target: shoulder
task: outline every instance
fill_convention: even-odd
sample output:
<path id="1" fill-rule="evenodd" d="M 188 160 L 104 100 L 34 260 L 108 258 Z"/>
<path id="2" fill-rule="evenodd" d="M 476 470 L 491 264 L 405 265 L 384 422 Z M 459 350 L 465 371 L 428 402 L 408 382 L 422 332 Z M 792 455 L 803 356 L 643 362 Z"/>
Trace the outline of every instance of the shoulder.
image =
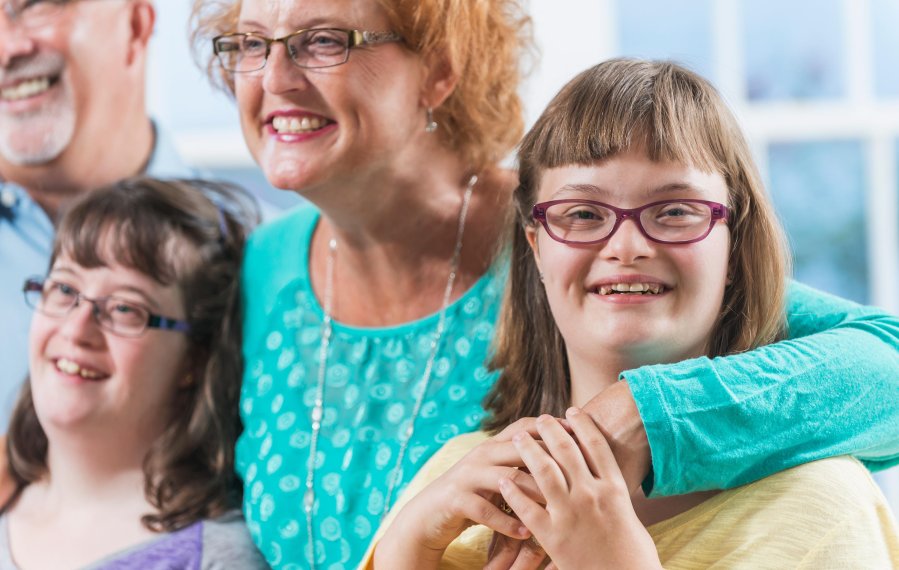
<path id="1" fill-rule="evenodd" d="M 247 335 L 253 334 L 256 320 L 263 319 L 272 308 L 281 289 L 295 279 L 305 277 L 307 270 L 307 254 L 309 243 L 319 212 L 309 204 L 303 204 L 285 212 L 280 216 L 257 227 L 250 236 L 245 249 L 241 279 L 247 322 L 246 327 Z"/>
<path id="2" fill-rule="evenodd" d="M 665 567 L 679 567 L 692 561 L 718 561 L 729 567 L 741 568 L 764 567 L 808 567 L 810 560 L 821 564 L 817 567 L 835 568 L 844 567 L 841 562 L 852 561 L 852 567 L 877 567 L 899 555 L 896 525 L 886 501 L 866 469 L 857 460 L 847 457 L 837 457 L 801 465 L 739 488 L 723 492 L 691 510 L 649 528 Z"/>
<path id="3" fill-rule="evenodd" d="M 866 468 L 854 458 L 844 456 L 812 462 L 770 477 L 755 484 L 761 488 L 770 487 L 779 498 L 768 507 L 772 514 L 764 518 L 771 522 L 770 532 L 775 533 L 784 553 L 790 547 L 803 546 L 802 565 L 809 568 L 872 567 L 895 567 L 899 562 L 899 529 L 887 501 Z"/>
<path id="4" fill-rule="evenodd" d="M 882 496 L 868 470 L 857 460 L 848 456 L 841 456 L 807 463 L 773 475 L 747 486 L 750 489 L 759 492 L 787 493 L 799 497 L 824 501 L 836 505 L 844 501 L 858 504 L 860 500 L 869 501 L 878 501 Z"/>
<path id="5" fill-rule="evenodd" d="M 318 218 L 318 210 L 309 203 L 304 203 L 289 210 L 257 227 L 250 236 L 247 246 L 247 255 L 259 251 L 270 251 L 275 248 L 289 247 L 295 251 L 302 240 L 306 246 L 312 230 Z"/>
<path id="6" fill-rule="evenodd" d="M 868 471 L 856 460 L 846 455 L 812 462 L 786 470 L 732 491 L 723 493 L 729 509 L 747 510 L 759 517 L 774 520 L 789 521 L 801 526 L 804 522 L 820 526 L 824 520 L 833 522 L 840 517 L 876 516 L 883 509 L 888 509 L 885 499 Z"/>
<path id="7" fill-rule="evenodd" d="M 201 569 L 206 570 L 233 569 L 262 569 L 268 567 L 252 540 L 240 511 L 233 511 L 216 519 L 207 520 L 203 522 L 202 554 L 202 562 Z"/>

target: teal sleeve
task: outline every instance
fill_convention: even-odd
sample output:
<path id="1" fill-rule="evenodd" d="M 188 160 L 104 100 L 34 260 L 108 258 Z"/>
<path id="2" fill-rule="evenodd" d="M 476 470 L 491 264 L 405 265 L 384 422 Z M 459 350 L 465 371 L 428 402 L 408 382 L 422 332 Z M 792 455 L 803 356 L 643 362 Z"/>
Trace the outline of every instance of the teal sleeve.
<path id="1" fill-rule="evenodd" d="M 787 299 L 789 339 L 742 354 L 716 358 L 698 358 L 671 365 L 649 366 L 621 373 L 629 384 L 646 429 L 652 456 L 651 493 L 656 496 L 674 495 L 707 489 L 732 488 L 802 463 L 837 455 L 852 454 L 874 471 L 899 464 L 899 318 L 875 308 L 862 306 L 792 282 Z"/>

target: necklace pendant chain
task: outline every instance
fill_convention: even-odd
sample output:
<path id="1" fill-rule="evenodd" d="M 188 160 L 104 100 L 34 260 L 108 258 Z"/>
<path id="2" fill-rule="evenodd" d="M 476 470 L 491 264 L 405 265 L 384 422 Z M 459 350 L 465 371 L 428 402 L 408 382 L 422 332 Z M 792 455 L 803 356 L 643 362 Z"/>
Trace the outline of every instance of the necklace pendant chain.
<path id="1" fill-rule="evenodd" d="M 393 494 L 401 477 L 403 460 L 415 430 L 415 423 L 419 415 L 430 384 L 433 368 L 446 325 L 446 315 L 460 263 L 465 224 L 473 190 L 478 180 L 478 175 L 472 175 L 467 184 L 459 213 L 455 245 L 450 261 L 450 269 L 445 288 L 436 328 L 432 336 L 429 355 L 423 374 L 419 382 L 419 392 L 401 442 L 396 462 L 387 476 L 388 482 L 383 509 L 379 519 L 382 523 L 389 510 Z M 319 349 L 319 364 L 315 400 L 310 416 L 312 432 L 310 442 L 310 450 L 303 499 L 303 510 L 305 514 L 308 540 L 310 570 L 316 570 L 315 541 L 313 531 L 315 495 L 314 488 L 318 442 L 323 416 L 323 400 L 329 350 L 333 327 L 333 302 L 335 265 L 337 246 L 336 238 L 329 241 L 324 298 L 324 313 L 321 331 L 322 340 Z"/>

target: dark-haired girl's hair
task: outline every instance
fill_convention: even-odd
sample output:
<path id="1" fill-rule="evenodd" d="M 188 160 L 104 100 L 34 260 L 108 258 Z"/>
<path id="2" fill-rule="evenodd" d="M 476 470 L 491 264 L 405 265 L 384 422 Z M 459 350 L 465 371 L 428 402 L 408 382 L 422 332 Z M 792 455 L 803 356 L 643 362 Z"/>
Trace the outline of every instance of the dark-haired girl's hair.
<path id="1" fill-rule="evenodd" d="M 239 275 L 246 237 L 259 218 L 254 200 L 237 186 L 200 180 L 163 180 L 141 177 L 126 180 L 92 192 L 73 203 L 63 214 L 55 240 L 50 266 L 62 254 L 87 269 L 116 263 L 138 271 L 165 285 L 177 284 L 183 296 L 186 319 L 189 323 L 190 379 L 172 404 L 171 421 L 151 447 L 144 461 L 146 498 L 157 511 L 141 518 L 144 526 L 156 531 L 173 531 L 199 520 L 216 517 L 240 504 L 240 485 L 234 473 L 234 443 L 240 431 L 238 404 L 242 368 Z M 13 415 L 7 440 L 8 461 L 14 479 L 21 488 L 47 475 L 48 439 L 35 414 L 30 383 L 26 381 Z"/>

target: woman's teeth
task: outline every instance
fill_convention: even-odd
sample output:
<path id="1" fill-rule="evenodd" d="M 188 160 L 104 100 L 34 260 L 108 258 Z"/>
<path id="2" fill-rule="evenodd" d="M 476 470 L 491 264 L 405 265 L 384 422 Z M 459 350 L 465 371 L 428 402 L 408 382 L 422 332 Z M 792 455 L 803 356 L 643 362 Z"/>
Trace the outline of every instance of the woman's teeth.
<path id="1" fill-rule="evenodd" d="M 327 120 L 314 117 L 304 117 L 300 118 L 294 117 L 275 117 L 271 123 L 275 131 L 281 134 L 300 134 L 314 131 L 323 127 L 327 124 Z"/>
<path id="2" fill-rule="evenodd" d="M 617 283 L 619 284 L 604 285 L 599 287 L 597 291 L 600 295 L 621 294 L 659 294 L 665 290 L 664 285 L 656 283 Z"/>
<path id="3" fill-rule="evenodd" d="M 102 374 L 98 371 L 82 368 L 77 362 L 64 358 L 59 358 L 56 363 L 56 368 L 66 374 L 73 375 L 77 375 L 84 379 L 88 379 L 91 380 L 100 378 Z"/>
<path id="4" fill-rule="evenodd" d="M 35 96 L 49 89 L 50 85 L 50 78 L 46 77 L 42 77 L 24 81 L 12 87 L 0 89 L 0 99 L 7 101 L 15 101 Z"/>

